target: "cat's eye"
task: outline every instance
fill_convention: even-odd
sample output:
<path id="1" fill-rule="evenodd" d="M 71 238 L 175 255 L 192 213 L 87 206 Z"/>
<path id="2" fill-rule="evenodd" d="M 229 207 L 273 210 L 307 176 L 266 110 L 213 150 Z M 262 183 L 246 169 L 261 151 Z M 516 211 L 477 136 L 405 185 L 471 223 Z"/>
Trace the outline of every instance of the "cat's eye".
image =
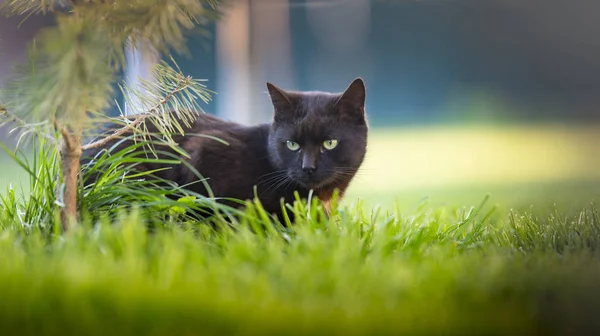
<path id="1" fill-rule="evenodd" d="M 286 144 L 289 150 L 290 149 L 292 151 L 297 151 L 300 147 L 301 146 L 297 143 L 293 141 L 287 141 Z"/>
<path id="2" fill-rule="evenodd" d="M 338 144 L 338 140 L 334 139 L 330 139 L 323 142 L 323 146 L 326 150 L 330 150 L 334 149 L 337 145 Z"/>

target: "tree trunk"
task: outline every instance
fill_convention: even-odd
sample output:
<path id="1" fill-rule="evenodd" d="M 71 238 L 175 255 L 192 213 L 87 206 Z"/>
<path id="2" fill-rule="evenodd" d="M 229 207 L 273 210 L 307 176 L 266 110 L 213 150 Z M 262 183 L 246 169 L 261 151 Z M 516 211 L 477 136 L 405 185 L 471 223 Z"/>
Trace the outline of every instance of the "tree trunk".
<path id="1" fill-rule="evenodd" d="M 61 156 L 64 185 L 64 191 L 63 206 L 61 210 L 61 220 L 62 226 L 65 231 L 71 227 L 77 225 L 78 217 L 77 205 L 78 183 L 78 175 L 80 168 L 80 161 L 82 153 L 81 136 L 73 134 L 63 134 L 63 140 L 60 151 Z"/>

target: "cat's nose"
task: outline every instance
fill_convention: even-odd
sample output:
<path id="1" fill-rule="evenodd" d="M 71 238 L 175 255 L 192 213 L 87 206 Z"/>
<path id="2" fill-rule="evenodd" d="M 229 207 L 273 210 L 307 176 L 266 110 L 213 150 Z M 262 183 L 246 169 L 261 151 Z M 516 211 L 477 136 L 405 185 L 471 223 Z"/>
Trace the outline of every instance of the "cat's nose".
<path id="1" fill-rule="evenodd" d="M 305 174 L 309 175 L 309 176 L 313 174 L 316 168 L 313 166 L 303 166 L 302 169 Z"/>
<path id="2" fill-rule="evenodd" d="M 312 153 L 308 152 L 303 155 L 302 166 L 302 171 L 309 176 L 313 174 L 316 169 L 317 161 L 316 156 Z"/>

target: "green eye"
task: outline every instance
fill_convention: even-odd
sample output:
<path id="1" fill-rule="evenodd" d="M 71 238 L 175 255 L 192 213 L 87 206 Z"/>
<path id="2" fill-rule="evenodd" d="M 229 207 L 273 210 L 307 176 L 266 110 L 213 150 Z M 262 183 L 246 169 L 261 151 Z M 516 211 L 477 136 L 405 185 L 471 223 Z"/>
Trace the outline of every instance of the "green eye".
<path id="1" fill-rule="evenodd" d="M 330 139 L 323 142 L 323 145 L 326 150 L 330 150 L 334 149 L 337 145 L 338 144 L 338 140 L 334 139 Z"/>
<path id="2" fill-rule="evenodd" d="M 297 151 L 300 147 L 301 146 L 297 143 L 293 141 L 287 141 L 286 144 L 288 148 L 289 149 L 293 151 Z"/>

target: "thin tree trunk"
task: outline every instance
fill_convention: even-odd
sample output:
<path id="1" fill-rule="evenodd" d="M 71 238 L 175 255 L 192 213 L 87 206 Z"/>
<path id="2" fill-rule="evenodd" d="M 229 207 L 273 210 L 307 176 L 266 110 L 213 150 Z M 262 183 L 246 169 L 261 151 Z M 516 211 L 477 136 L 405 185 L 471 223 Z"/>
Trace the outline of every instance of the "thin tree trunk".
<path id="1" fill-rule="evenodd" d="M 80 168 L 80 161 L 82 153 L 81 136 L 74 134 L 63 134 L 63 140 L 60 151 L 61 156 L 64 184 L 64 190 L 63 207 L 61 210 L 61 220 L 62 226 L 65 231 L 71 227 L 77 225 L 78 216 L 77 205 L 78 183 L 78 176 Z"/>

